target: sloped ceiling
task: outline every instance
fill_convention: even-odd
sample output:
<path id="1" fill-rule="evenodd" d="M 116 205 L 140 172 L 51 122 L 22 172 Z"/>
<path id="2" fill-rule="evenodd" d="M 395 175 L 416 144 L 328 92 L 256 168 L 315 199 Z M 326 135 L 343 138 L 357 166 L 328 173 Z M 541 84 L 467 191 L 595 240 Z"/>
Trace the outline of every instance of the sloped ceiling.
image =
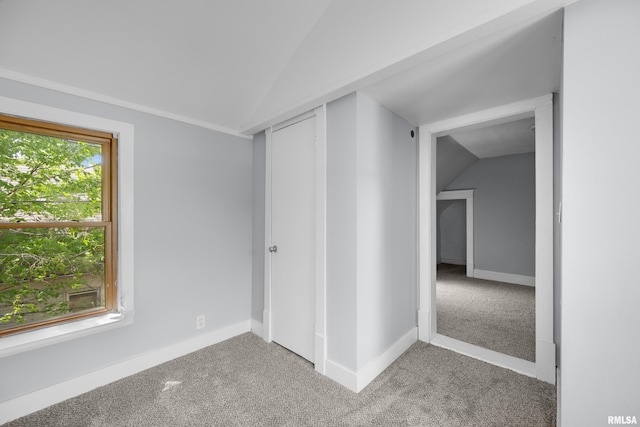
<path id="1" fill-rule="evenodd" d="M 288 0 L 165 0 L 161 1 L 141 0 L 0 0 L 0 76 L 137 108 L 231 133 L 252 135 L 268 126 L 355 90 L 366 90 L 369 95 L 414 122 L 429 114 L 414 97 L 403 103 L 390 96 L 390 92 L 405 94 L 412 89 L 387 79 L 421 66 L 429 68 L 433 60 L 459 51 L 468 59 L 474 43 L 503 33 L 515 42 L 522 33 L 523 43 L 532 38 L 527 29 L 572 0 L 409 0 L 398 2 L 383 0 L 318 0 L 310 1 Z M 464 79 L 464 70 L 471 68 L 469 81 L 477 81 L 479 73 L 491 73 L 491 67 L 484 66 L 474 71 L 470 64 L 450 59 L 451 67 L 442 65 L 439 74 L 456 74 L 458 83 Z M 420 71 L 410 79 L 416 94 L 441 86 L 442 80 Z M 501 44 L 494 39 L 482 54 L 486 62 L 499 61 L 504 51 L 515 52 L 518 46 Z M 387 86 L 374 86 L 384 80 Z M 451 103 L 461 103 L 458 96 Z"/>
<path id="2" fill-rule="evenodd" d="M 535 121 L 534 117 L 530 117 L 496 125 L 465 131 L 452 132 L 448 135 L 475 156 L 480 159 L 484 158 L 527 153 L 535 152 Z"/>
<path id="3" fill-rule="evenodd" d="M 363 92 L 410 122 L 417 125 L 424 124 L 544 95 L 558 90 L 560 85 L 562 54 L 562 15 L 560 11 L 544 16 L 538 16 L 519 25 L 497 32 L 384 79 L 362 89 Z"/>

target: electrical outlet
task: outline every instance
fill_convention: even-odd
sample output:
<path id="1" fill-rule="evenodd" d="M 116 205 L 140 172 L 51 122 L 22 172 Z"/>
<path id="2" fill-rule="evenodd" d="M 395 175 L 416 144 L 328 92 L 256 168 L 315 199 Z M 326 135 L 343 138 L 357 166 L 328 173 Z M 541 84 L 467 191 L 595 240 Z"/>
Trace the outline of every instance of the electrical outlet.
<path id="1" fill-rule="evenodd" d="M 196 329 L 201 329 L 205 327 L 205 315 L 198 315 L 196 318 Z"/>

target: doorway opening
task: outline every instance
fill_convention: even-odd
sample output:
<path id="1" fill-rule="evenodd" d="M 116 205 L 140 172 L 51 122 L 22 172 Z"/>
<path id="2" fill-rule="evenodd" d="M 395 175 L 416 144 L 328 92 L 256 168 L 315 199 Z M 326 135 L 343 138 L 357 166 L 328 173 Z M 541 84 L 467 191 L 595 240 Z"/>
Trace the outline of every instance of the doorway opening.
<path id="1" fill-rule="evenodd" d="M 458 265 L 463 265 L 466 276 L 474 278 L 474 190 L 463 190 L 441 191 L 436 196 L 438 210 L 437 214 L 441 227 L 437 227 L 438 249 L 436 254 L 438 263 Z"/>
<path id="2" fill-rule="evenodd" d="M 537 98 L 421 126 L 420 131 L 420 288 L 419 339 L 540 379 L 555 384 L 555 345 L 553 341 L 553 131 L 552 95 Z M 535 284 L 535 356 L 534 361 L 516 357 L 440 334 L 438 329 L 436 281 L 437 269 L 437 204 L 436 189 L 437 153 L 437 137 L 449 134 L 453 131 L 466 131 L 519 120 L 528 117 L 535 117 L 535 263 L 533 276 Z M 474 265 L 467 269 L 467 275 L 478 276 L 478 253 L 474 253 Z"/>

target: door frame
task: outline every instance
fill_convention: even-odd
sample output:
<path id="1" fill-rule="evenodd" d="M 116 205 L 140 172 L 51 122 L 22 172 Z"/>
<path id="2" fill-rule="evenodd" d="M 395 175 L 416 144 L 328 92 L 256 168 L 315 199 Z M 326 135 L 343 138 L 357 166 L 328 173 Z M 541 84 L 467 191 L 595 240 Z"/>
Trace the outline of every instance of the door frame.
<path id="1" fill-rule="evenodd" d="M 468 190 L 442 190 L 436 197 L 436 201 L 441 200 L 466 200 L 466 211 L 465 215 L 466 227 L 466 276 L 472 278 L 475 276 L 474 263 L 474 223 L 473 200 L 474 192 L 473 188 Z"/>
<path id="2" fill-rule="evenodd" d="M 272 186 L 272 133 L 286 127 L 315 116 L 316 121 L 315 128 L 315 265 L 315 310 L 314 365 L 317 372 L 325 374 L 327 356 L 326 343 L 326 174 L 326 104 L 313 110 L 271 127 L 265 130 L 266 138 L 265 191 L 265 245 L 263 249 L 265 259 L 263 325 L 263 339 L 267 342 L 272 342 L 271 313 L 271 253 L 267 250 L 272 244 L 271 226 L 272 218 L 271 190 Z"/>
<path id="3" fill-rule="evenodd" d="M 420 297 L 418 318 L 419 326 L 419 339 L 500 366 L 555 384 L 556 378 L 556 353 L 553 332 L 553 305 L 553 224 L 554 218 L 553 195 L 553 117 L 552 94 L 419 126 L 419 206 L 420 240 L 419 283 Z M 535 177 L 536 195 L 535 268 L 536 360 L 532 362 L 506 355 L 444 336 L 437 333 L 436 284 L 436 143 L 437 137 L 455 129 L 471 129 L 484 126 L 489 122 L 497 124 L 534 115 L 535 119 Z"/>

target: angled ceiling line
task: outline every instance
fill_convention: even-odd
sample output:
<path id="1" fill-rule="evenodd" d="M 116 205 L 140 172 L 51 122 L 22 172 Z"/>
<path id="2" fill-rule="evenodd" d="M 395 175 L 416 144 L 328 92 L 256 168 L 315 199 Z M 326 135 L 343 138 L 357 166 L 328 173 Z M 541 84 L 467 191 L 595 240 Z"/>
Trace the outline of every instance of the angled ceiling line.
<path id="1" fill-rule="evenodd" d="M 310 35 L 325 15 L 326 11 L 334 0 L 329 0 L 324 8 L 312 25 L 309 28 L 305 35 L 300 40 L 296 47 L 292 51 L 285 62 L 281 65 L 271 81 L 270 84 L 265 87 L 262 94 L 256 97 L 256 99 L 253 104 L 246 109 L 247 113 L 242 119 L 243 122 L 247 117 L 251 117 L 269 95 L 274 87 L 275 84 L 280 78 L 289 65 L 292 59 L 301 48 Z M 242 133 L 242 125 L 238 131 Z"/>
<path id="2" fill-rule="evenodd" d="M 140 112 L 170 119 L 204 128 L 239 137 L 246 139 L 252 139 L 251 136 L 233 129 L 210 122 L 201 120 L 129 101 L 69 85 L 1 68 L 0 69 L 0 77 L 5 79 L 40 87 L 62 93 L 76 96 L 87 99 L 106 103 L 112 105 L 126 108 Z"/>
<path id="3" fill-rule="evenodd" d="M 498 8 L 493 15 L 486 13 L 481 24 L 476 18 L 472 24 L 459 25 L 445 34 L 441 34 L 421 46 L 414 45 L 411 51 L 405 50 L 400 54 L 395 55 L 391 61 L 388 57 L 365 69 L 359 69 L 321 87 L 313 88 L 302 94 L 292 94 L 286 102 L 274 105 L 269 109 L 265 102 L 271 99 L 268 94 L 262 103 L 239 131 L 251 134 L 258 132 L 272 124 L 304 112 L 325 103 L 375 84 L 382 80 L 408 70 L 417 65 L 427 63 L 443 55 L 453 52 L 496 34 L 531 24 L 558 11 L 567 2 L 562 0 L 544 2 L 533 1 L 519 7 L 506 7 Z M 272 86 L 270 94 L 278 88 Z"/>

